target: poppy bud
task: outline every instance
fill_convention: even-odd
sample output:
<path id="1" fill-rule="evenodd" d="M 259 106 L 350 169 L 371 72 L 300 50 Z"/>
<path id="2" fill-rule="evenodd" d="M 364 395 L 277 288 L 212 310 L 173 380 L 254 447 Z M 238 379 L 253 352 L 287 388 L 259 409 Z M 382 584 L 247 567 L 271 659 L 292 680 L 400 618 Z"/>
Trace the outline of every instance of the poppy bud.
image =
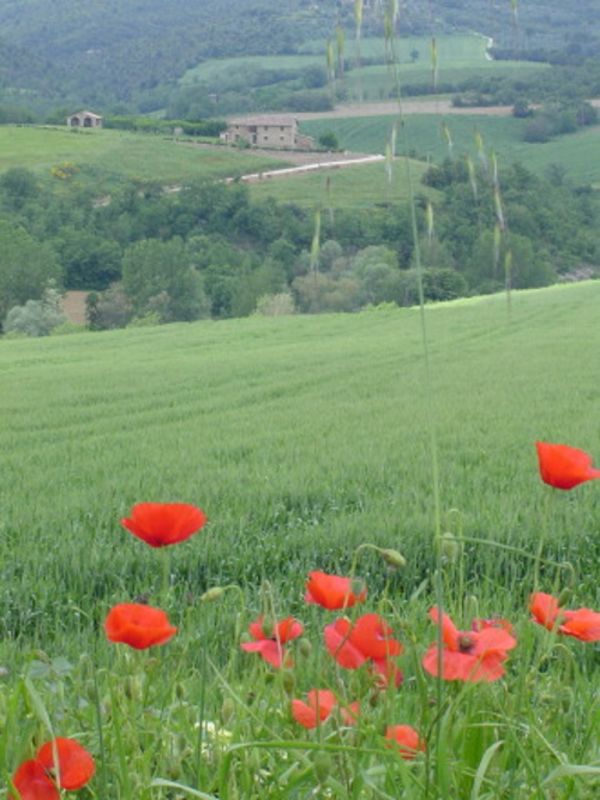
<path id="1" fill-rule="evenodd" d="M 301 638 L 298 643 L 298 650 L 301 656 L 305 658 L 309 658 L 312 653 L 312 645 L 310 641 L 305 638 Z"/>
<path id="2" fill-rule="evenodd" d="M 275 628 L 272 620 L 265 618 L 262 623 L 262 630 L 265 638 L 269 639 L 275 637 Z"/>
<path id="3" fill-rule="evenodd" d="M 216 586 L 211 588 L 201 595 L 200 602 L 212 602 L 217 600 L 223 595 L 225 590 L 221 587 Z"/>
<path id="4" fill-rule="evenodd" d="M 479 602 L 477 597 L 473 595 L 468 595 L 465 599 L 465 616 L 468 618 L 474 618 L 474 619 L 479 617 Z"/>
<path id="5" fill-rule="evenodd" d="M 571 589 L 567 587 L 562 590 L 558 597 L 558 605 L 560 608 L 564 607 L 567 602 L 571 599 L 572 593 Z"/>
<path id="6" fill-rule="evenodd" d="M 314 759 L 314 769 L 315 775 L 319 783 L 324 783 L 331 771 L 331 758 L 326 752 L 318 752 Z"/>
<path id="7" fill-rule="evenodd" d="M 180 700 L 184 698 L 185 694 L 185 689 L 182 683 L 177 683 L 175 687 L 176 698 L 180 699 Z"/>
<path id="8" fill-rule="evenodd" d="M 386 563 L 394 569 L 401 569 L 407 566 L 407 562 L 404 556 L 398 551 L 394 549 L 381 549 L 379 552 Z"/>
<path id="9" fill-rule="evenodd" d="M 221 717 L 224 723 L 228 723 L 233 717 L 235 712 L 235 704 L 231 697 L 225 697 L 222 704 L 221 709 Z"/>
<path id="10" fill-rule="evenodd" d="M 288 695 L 292 696 L 295 690 L 295 679 L 293 674 L 290 670 L 285 670 L 282 674 L 282 685 L 285 691 Z"/>
<path id="11" fill-rule="evenodd" d="M 181 761 L 179 759 L 176 761 L 172 761 L 167 767 L 167 774 L 170 780 L 176 781 L 182 777 Z"/>
<path id="12" fill-rule="evenodd" d="M 447 532 L 442 535 L 440 541 L 440 550 L 443 558 L 450 563 L 454 563 L 460 555 L 460 545 L 454 534 Z"/>
<path id="13" fill-rule="evenodd" d="M 141 699 L 142 693 L 142 683 L 139 677 L 130 676 L 124 683 L 124 690 L 125 694 L 128 698 L 136 701 Z"/>
<path id="14" fill-rule="evenodd" d="M 565 580 L 568 585 L 572 587 L 576 582 L 576 574 L 575 570 L 573 566 L 570 562 L 564 562 L 562 566 L 565 573 Z"/>

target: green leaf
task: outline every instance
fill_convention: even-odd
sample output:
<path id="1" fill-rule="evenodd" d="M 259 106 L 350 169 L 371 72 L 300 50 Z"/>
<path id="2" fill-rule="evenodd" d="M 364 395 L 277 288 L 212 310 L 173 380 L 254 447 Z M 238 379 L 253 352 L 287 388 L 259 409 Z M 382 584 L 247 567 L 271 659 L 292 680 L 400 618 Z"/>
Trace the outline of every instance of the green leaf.
<path id="1" fill-rule="evenodd" d="M 485 775 L 493 757 L 498 749 L 502 746 L 504 740 L 499 740 L 486 749 L 481 760 L 475 776 L 471 796 L 471 800 L 478 800 L 480 789 L 485 777 Z"/>
<path id="2" fill-rule="evenodd" d="M 544 780 L 541 784 L 544 786 L 558 779 L 568 777 L 589 776 L 600 777 L 600 766 L 566 764 L 562 764 L 551 772 Z"/>
<path id="3" fill-rule="evenodd" d="M 219 800 L 214 795 L 210 795 L 199 790 L 192 789 L 181 784 L 160 778 L 155 778 L 150 785 L 152 787 L 159 787 L 176 789 L 185 793 L 192 797 L 198 798 L 201 800 Z"/>

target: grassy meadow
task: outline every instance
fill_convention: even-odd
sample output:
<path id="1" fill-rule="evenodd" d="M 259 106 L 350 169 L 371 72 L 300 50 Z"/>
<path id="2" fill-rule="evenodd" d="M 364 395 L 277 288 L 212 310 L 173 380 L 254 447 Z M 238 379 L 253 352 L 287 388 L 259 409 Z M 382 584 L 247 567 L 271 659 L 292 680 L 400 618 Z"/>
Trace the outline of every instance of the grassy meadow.
<path id="1" fill-rule="evenodd" d="M 446 123 L 453 142 L 453 153 L 458 156 L 468 153 L 476 157 L 475 133 L 480 132 L 487 150 L 494 150 L 501 160 L 507 163 L 519 161 L 533 170 L 541 172 L 550 164 L 563 164 L 570 179 L 587 183 L 600 184 L 600 161 L 596 155 L 600 146 L 600 125 L 595 126 L 542 143 L 526 143 L 522 137 L 527 121 L 510 117 L 475 115 L 455 115 L 413 114 L 403 117 L 404 134 L 398 136 L 398 152 L 414 150 L 422 157 L 438 162 L 449 156 L 449 146 L 442 127 Z M 383 153 L 397 116 L 375 116 L 304 121 L 301 125 L 302 132 L 318 138 L 324 132 L 334 132 L 341 147 L 358 152 Z"/>
<path id="2" fill-rule="evenodd" d="M 486 76 L 515 77 L 531 70 L 539 71 L 547 68 L 545 64 L 516 61 L 495 61 L 487 56 L 487 38 L 476 34 L 455 34 L 436 37 L 435 59 L 432 50 L 431 37 L 400 37 L 395 43 L 395 50 L 398 76 L 401 83 L 420 84 L 429 88 L 433 82 L 433 65 L 436 64 L 436 82 L 443 84 L 463 81 L 475 76 Z M 396 78 L 386 63 L 357 67 L 348 73 L 347 87 L 350 101 L 385 99 L 396 94 Z M 361 58 L 385 57 L 385 41 L 381 39 L 366 39 L 360 43 Z M 350 44 L 349 62 L 356 63 L 356 41 Z M 416 59 L 411 58 L 413 51 L 419 54 Z"/>
<path id="3" fill-rule="evenodd" d="M 486 56 L 487 38 L 477 34 L 440 35 L 436 39 L 437 61 L 437 78 L 439 82 L 461 81 L 483 73 L 487 75 L 515 75 L 529 69 L 543 70 L 547 65 L 516 61 L 495 61 Z M 226 81 L 231 75 L 249 68 L 276 70 L 296 70 L 315 65 L 326 66 L 327 43 L 323 39 L 305 42 L 296 55 L 255 56 L 209 59 L 186 71 L 179 81 L 182 87 L 202 83 L 216 88 L 220 81 Z M 360 61 L 356 38 L 347 32 L 345 44 L 345 61 L 349 68 L 346 74 L 345 83 L 351 102 L 384 99 L 395 89 L 394 80 L 386 63 L 386 41 L 382 38 L 371 37 L 360 40 Z M 394 44 L 400 78 L 404 82 L 429 87 L 432 82 L 432 46 L 430 37 L 401 36 Z M 369 59 L 377 59 L 384 63 L 358 65 Z M 412 54 L 414 50 L 419 55 L 413 60 Z"/>
<path id="4" fill-rule="evenodd" d="M 208 148 L 149 134 L 139 134 L 117 130 L 71 131 L 65 127 L 11 126 L 0 126 L 0 172 L 15 166 L 25 167 L 50 178 L 52 167 L 69 162 L 79 168 L 76 180 L 96 186 L 113 185 L 123 179 L 136 179 L 142 182 L 176 183 L 193 177 L 212 179 L 238 175 L 284 165 L 284 161 L 226 148 Z"/>
<path id="5" fill-rule="evenodd" d="M 317 171 L 250 184 L 251 195 L 258 198 L 273 197 L 279 202 L 290 203 L 305 207 L 360 208 L 367 208 L 392 202 L 409 202 L 409 191 L 405 163 L 396 165 L 392 171 L 391 183 L 388 181 L 385 162 L 380 162 L 324 171 Z M 420 185 L 420 180 L 427 167 L 423 162 L 411 160 L 410 165 L 412 182 L 419 191 L 435 195 L 435 191 Z"/>
<path id="6" fill-rule="evenodd" d="M 560 594 L 568 607 L 599 606 L 600 485 L 594 481 L 569 492 L 553 491 L 538 479 L 535 439 L 581 446 L 600 459 L 599 281 L 513 294 L 511 314 L 502 296 L 464 300 L 427 309 L 431 383 L 427 390 L 418 309 L 369 310 L 358 314 L 244 319 L 0 343 L 2 480 L 0 486 L 1 609 L 0 764 L 5 784 L 36 743 L 55 735 L 75 737 L 95 755 L 98 774 L 80 796 L 129 800 L 293 798 L 472 798 L 476 800 L 594 800 L 600 782 L 598 647 L 549 632 L 528 620 L 527 599 L 533 589 Z M 366 670 L 341 670 L 321 646 L 321 628 L 337 615 L 302 602 L 306 572 L 314 568 L 349 576 L 354 568 L 370 587 L 367 603 L 349 614 L 377 611 L 385 616 L 404 645 L 404 686 L 378 691 Z M 421 656 L 437 635 L 426 614 L 441 589 L 443 605 L 463 629 L 473 617 L 504 616 L 513 622 L 518 643 L 506 665 L 507 677 L 493 683 L 438 682 L 420 668 Z M 152 550 L 121 528 L 119 520 L 140 500 L 195 502 L 207 512 L 210 523 L 196 537 L 172 548 Z M 170 642 L 145 653 L 107 642 L 101 625 L 111 605 L 142 597 L 166 610 L 180 633 Z M 277 671 L 238 647 L 242 633 L 261 610 L 271 619 L 294 614 L 306 625 L 302 644 L 294 643 L 294 667 Z M 290 701 L 315 687 L 332 688 L 342 703 L 361 699 L 360 722 L 350 729 L 336 717 L 307 732 L 290 716 Z M 382 734 L 389 724 L 412 724 L 427 742 L 426 752 L 407 762 L 388 746 Z M 428 396 L 437 436 L 441 525 L 447 545 L 436 559 Z M 393 573 L 373 550 L 355 551 L 363 542 L 401 551 L 407 566 Z M 228 587 L 214 603 L 201 602 L 202 593 L 215 586 Z"/>

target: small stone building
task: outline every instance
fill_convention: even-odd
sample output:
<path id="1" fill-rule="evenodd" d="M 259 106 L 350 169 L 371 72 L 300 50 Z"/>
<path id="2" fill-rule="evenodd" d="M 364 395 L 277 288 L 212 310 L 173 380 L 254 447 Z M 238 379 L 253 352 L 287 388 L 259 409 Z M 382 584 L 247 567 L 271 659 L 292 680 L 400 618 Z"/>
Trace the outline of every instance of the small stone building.
<path id="1" fill-rule="evenodd" d="M 90 111 L 82 111 L 67 117 L 67 125 L 70 127 L 97 128 L 101 128 L 103 125 L 103 117 Z"/>
<path id="2" fill-rule="evenodd" d="M 227 144 L 236 144 L 241 141 L 245 141 L 253 147 L 258 147 L 270 149 L 301 149 L 308 150 L 313 148 L 314 144 L 313 138 L 299 133 L 297 120 L 291 116 L 265 115 L 261 116 L 233 119 L 228 122 L 227 130 L 220 134 L 221 141 Z"/>

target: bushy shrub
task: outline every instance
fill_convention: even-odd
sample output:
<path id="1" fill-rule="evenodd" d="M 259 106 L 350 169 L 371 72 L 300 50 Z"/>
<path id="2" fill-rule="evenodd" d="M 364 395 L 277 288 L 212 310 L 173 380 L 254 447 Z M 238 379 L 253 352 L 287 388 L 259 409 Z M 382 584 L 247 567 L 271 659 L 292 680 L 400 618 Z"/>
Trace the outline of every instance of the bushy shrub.
<path id="1" fill-rule="evenodd" d="M 467 295 L 467 284 L 463 276 L 454 269 L 433 269 L 423 269 L 423 293 L 425 302 L 451 300 Z M 399 284 L 399 293 L 396 299 L 399 305 L 406 306 L 418 305 L 419 301 L 418 280 L 418 269 L 409 269 L 400 273 L 401 277 Z"/>
<path id="2" fill-rule="evenodd" d="M 61 336 L 81 333 L 86 331 L 86 326 L 72 322 L 67 320 L 53 328 L 50 332 L 50 336 Z"/>
<path id="3" fill-rule="evenodd" d="M 127 325 L 128 328 L 153 327 L 157 326 L 161 324 L 161 315 L 156 311 L 149 311 L 142 315 L 134 317 Z"/>
<path id="4" fill-rule="evenodd" d="M 130 301 L 121 284 L 115 283 L 105 291 L 101 293 L 93 292 L 89 293 L 86 299 L 86 319 L 91 330 L 105 330 L 126 327 L 133 315 L 133 309 Z"/>
<path id="5" fill-rule="evenodd" d="M 23 306 L 14 306 L 8 313 L 3 324 L 3 328 L 6 333 L 10 333 L 14 331 L 30 336 L 36 337 L 49 335 L 52 330 L 67 321 L 60 307 L 60 297 L 56 289 L 50 288 L 45 291 L 41 300 L 28 300 Z"/>
<path id="6" fill-rule="evenodd" d="M 274 294 L 267 294 L 260 297 L 257 302 L 255 314 L 262 316 L 282 316 L 294 314 L 296 310 L 294 300 L 290 292 L 281 292 Z"/>

